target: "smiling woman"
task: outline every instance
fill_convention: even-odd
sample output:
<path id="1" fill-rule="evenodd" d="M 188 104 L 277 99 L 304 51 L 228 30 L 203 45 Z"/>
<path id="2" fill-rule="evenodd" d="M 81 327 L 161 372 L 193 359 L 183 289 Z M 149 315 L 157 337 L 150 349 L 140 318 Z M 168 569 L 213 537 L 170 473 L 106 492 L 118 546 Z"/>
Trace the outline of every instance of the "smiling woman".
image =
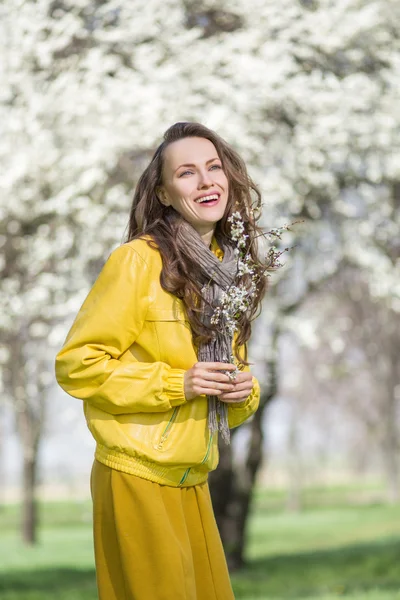
<path id="1" fill-rule="evenodd" d="M 224 553 L 215 521 L 207 483 L 208 473 L 218 465 L 218 436 L 229 441 L 229 429 L 242 423 L 258 409 L 259 387 L 242 355 L 251 332 L 251 322 L 265 290 L 265 278 L 261 278 L 252 305 L 239 317 L 236 340 L 222 318 L 217 327 L 211 319 L 224 293 L 234 281 L 244 286 L 250 275 L 238 275 L 237 255 L 232 228 L 232 215 L 239 215 L 256 275 L 265 268 L 258 260 L 255 239 L 258 233 L 255 210 L 260 206 L 260 195 L 248 176 L 242 159 L 215 133 L 198 123 L 177 123 L 169 129 L 137 185 L 131 208 L 127 241 L 111 254 L 77 316 L 55 363 L 58 382 L 70 395 L 83 400 L 87 424 L 97 443 L 91 481 L 94 512 L 94 536 L 97 579 L 100 600 L 231 600 L 233 596 Z"/>
<path id="2" fill-rule="evenodd" d="M 187 137 L 172 143 L 166 148 L 162 176 L 163 184 L 157 188 L 157 193 L 161 203 L 165 206 L 171 206 L 194 227 L 207 245 L 211 244 L 216 224 L 221 220 L 225 212 L 228 200 L 229 186 L 228 179 L 222 168 L 221 161 L 213 144 L 210 140 L 198 137 Z M 191 162 L 181 164 L 186 160 Z"/>

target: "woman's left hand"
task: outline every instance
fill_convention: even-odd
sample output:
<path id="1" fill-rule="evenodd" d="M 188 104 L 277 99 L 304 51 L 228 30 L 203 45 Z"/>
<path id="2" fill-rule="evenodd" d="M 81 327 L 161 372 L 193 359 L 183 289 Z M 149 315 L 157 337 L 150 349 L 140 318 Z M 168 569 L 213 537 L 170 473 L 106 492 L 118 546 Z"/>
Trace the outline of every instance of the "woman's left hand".
<path id="1" fill-rule="evenodd" d="M 252 376 L 251 372 L 239 372 L 234 380 L 230 380 L 235 386 L 233 391 L 223 393 L 218 396 L 218 400 L 227 403 L 239 403 L 245 401 L 251 393 L 253 387 Z"/>

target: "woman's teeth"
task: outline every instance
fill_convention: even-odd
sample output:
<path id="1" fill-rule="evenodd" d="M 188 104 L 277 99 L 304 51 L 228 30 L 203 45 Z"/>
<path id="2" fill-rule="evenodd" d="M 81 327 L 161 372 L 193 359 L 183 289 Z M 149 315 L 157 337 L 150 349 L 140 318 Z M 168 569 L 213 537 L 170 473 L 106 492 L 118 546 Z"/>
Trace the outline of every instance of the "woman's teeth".
<path id="1" fill-rule="evenodd" d="M 201 203 L 214 200 L 218 200 L 219 196 L 216 194 L 213 195 L 207 196 L 200 198 L 196 200 L 196 203 Z"/>

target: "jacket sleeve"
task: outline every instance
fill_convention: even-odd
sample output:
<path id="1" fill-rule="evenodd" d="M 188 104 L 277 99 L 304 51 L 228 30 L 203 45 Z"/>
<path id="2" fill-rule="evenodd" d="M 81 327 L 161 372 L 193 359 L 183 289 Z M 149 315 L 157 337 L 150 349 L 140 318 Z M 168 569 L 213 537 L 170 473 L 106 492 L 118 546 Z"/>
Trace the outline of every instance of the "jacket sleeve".
<path id="1" fill-rule="evenodd" d="M 168 364 L 161 362 L 125 362 L 119 359 L 138 337 L 143 327 L 149 302 L 151 275 L 148 265 L 132 246 L 123 245 L 112 252 L 81 308 L 67 336 L 64 345 L 57 355 L 55 368 L 58 384 L 70 395 L 88 402 L 100 409 L 111 414 L 166 411 L 185 402 L 183 383 L 184 370 L 171 368 Z"/>

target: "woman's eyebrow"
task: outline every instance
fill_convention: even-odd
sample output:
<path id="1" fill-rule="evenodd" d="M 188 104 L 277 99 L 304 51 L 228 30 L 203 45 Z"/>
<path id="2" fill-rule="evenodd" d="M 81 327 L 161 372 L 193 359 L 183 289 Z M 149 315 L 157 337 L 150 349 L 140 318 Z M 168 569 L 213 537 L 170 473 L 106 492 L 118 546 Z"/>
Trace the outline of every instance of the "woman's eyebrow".
<path id="1" fill-rule="evenodd" d="M 184 167 L 195 167 L 196 165 L 192 163 L 186 163 L 177 167 L 177 169 L 173 172 L 176 172 L 179 168 Z M 208 159 L 210 160 L 206 161 L 206 165 L 207 165 L 212 162 L 216 160 L 220 160 L 219 157 L 214 157 L 216 158 Z"/>

